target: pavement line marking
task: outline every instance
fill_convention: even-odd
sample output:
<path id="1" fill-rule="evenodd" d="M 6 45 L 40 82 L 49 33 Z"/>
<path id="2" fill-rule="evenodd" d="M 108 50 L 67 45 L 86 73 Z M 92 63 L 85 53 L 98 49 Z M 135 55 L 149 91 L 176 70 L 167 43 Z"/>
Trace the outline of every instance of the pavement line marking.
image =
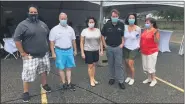
<path id="1" fill-rule="evenodd" d="M 47 104 L 48 103 L 47 100 L 47 96 L 46 91 L 44 91 L 41 87 L 41 103 L 43 104 Z"/>
<path id="2" fill-rule="evenodd" d="M 177 41 L 171 41 L 169 42 L 181 44 L 181 42 Z"/>
<path id="3" fill-rule="evenodd" d="M 158 77 L 156 77 L 156 79 L 168 85 L 169 86 L 170 86 L 184 93 L 184 90 L 181 88 L 170 83 Z"/>

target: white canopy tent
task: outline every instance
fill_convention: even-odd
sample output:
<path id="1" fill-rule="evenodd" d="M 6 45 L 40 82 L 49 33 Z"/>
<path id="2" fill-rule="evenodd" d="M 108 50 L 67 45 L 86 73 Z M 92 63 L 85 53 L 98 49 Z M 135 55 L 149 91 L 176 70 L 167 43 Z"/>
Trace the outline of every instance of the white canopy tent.
<path id="1" fill-rule="evenodd" d="M 146 1 L 136 0 L 131 2 L 128 1 L 116 0 L 116 3 L 112 0 L 94 1 L 81 0 L 77 1 L 31 1 L 0 1 L 1 7 L 1 23 L 5 25 L 4 21 L 9 17 L 13 17 L 15 20 L 15 24 L 17 24 L 24 19 L 25 19 L 27 10 L 27 6 L 31 4 L 35 4 L 40 7 L 39 12 L 39 14 L 44 20 L 48 25 L 51 28 L 57 24 L 58 24 L 58 16 L 61 11 L 66 12 L 68 15 L 69 20 L 73 23 L 73 26 L 77 26 L 82 27 L 80 26 L 85 26 L 85 19 L 89 16 L 93 16 L 97 19 L 99 19 L 99 26 L 102 27 L 105 15 L 106 16 L 107 16 L 111 9 L 114 8 L 118 9 L 121 13 L 121 18 L 123 18 L 130 12 L 135 12 L 137 13 L 146 11 L 157 10 L 166 9 L 170 6 L 176 8 L 183 8 L 184 6 L 184 2 L 182 1 L 154 1 Z M 78 29 L 80 33 L 80 31 L 82 29 Z"/>
<path id="2" fill-rule="evenodd" d="M 171 6 L 179 8 L 184 8 L 184 2 L 182 1 L 164 1 L 166 0 L 160 1 L 151 1 L 153 0 L 149 1 L 136 0 L 129 2 L 130 1 L 116 0 L 117 1 L 109 0 L 103 0 L 101 1 L 91 1 L 89 2 L 94 3 L 100 5 L 100 27 L 101 27 L 103 19 L 103 18 L 105 14 L 103 10 L 104 10 L 103 8 L 111 7 L 114 8 L 118 8 L 122 13 L 122 11 L 126 11 L 126 14 L 128 14 L 128 12 L 140 12 L 154 10 L 168 9 L 165 7 L 170 6 Z M 83 0 L 85 1 L 87 0 Z"/>

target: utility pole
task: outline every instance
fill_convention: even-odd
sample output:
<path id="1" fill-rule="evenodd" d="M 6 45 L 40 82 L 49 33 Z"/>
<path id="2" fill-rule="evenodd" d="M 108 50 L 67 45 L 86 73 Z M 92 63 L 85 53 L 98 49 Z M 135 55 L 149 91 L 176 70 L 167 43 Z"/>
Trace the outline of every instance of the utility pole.
<path id="1" fill-rule="evenodd" d="M 100 12 L 99 25 L 99 29 L 102 29 L 103 23 L 103 1 L 100 1 Z"/>

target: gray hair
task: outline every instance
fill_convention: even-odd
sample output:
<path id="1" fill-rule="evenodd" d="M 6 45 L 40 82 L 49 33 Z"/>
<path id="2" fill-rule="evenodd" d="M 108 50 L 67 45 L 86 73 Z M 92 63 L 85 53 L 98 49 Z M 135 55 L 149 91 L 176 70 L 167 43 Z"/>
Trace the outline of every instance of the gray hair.
<path id="1" fill-rule="evenodd" d="M 63 12 L 62 11 L 59 15 L 59 16 L 63 14 L 67 16 L 67 14 Z"/>

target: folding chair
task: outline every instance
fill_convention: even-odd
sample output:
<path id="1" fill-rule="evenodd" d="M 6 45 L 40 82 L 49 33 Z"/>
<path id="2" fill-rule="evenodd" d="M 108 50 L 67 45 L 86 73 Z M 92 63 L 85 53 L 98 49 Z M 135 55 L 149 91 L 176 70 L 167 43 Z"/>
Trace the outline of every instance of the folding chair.
<path id="1" fill-rule="evenodd" d="M 19 50 L 16 48 L 15 41 L 14 43 L 13 38 L 4 38 L 3 41 L 5 42 L 4 46 L 4 50 L 8 52 L 9 54 L 7 56 L 6 55 L 4 59 L 6 59 L 11 55 L 13 55 L 16 60 L 17 58 L 14 54 L 14 52 L 17 52 Z"/>

